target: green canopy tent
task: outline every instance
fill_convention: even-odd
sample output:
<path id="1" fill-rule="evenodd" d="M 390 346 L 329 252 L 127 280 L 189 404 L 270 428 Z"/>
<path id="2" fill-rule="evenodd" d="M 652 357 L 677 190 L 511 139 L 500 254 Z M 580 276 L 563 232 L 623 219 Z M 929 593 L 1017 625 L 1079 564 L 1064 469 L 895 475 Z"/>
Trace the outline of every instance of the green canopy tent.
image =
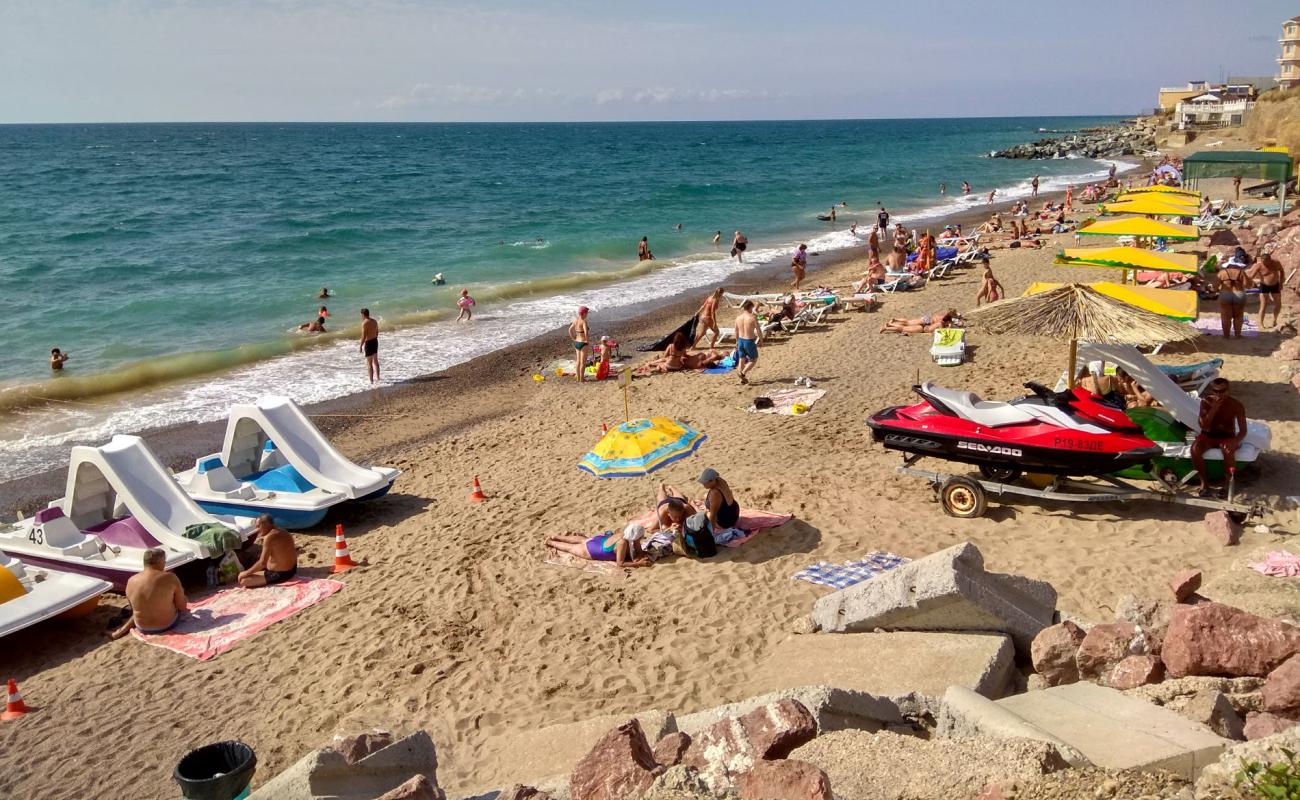
<path id="1" fill-rule="evenodd" d="M 1286 187 L 1293 174 L 1293 164 L 1291 156 L 1287 153 L 1266 151 L 1201 151 L 1185 158 L 1183 164 L 1183 180 L 1185 185 L 1195 186 L 1199 178 L 1230 178 L 1238 176 L 1278 182 L 1280 186 L 1279 217 L 1286 211 Z"/>

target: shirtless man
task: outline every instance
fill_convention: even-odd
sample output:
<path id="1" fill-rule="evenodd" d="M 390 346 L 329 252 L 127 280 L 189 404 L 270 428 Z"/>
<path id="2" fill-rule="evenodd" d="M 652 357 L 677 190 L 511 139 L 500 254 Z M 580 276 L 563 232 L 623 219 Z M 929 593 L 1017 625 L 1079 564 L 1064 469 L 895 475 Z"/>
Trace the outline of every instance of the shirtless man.
<path id="1" fill-rule="evenodd" d="M 1073 187 L 1072 184 L 1067 186 L 1065 196 L 1063 211 L 1066 212 L 1070 212 L 1074 209 L 1072 208 L 1073 200 Z"/>
<path id="2" fill-rule="evenodd" d="M 269 514 L 262 514 L 256 520 L 256 533 L 262 549 L 259 559 L 251 567 L 239 573 L 237 580 L 243 588 L 254 588 L 278 584 L 293 578 L 296 574 L 297 562 L 297 553 L 291 534 L 275 526 L 273 519 Z"/>
<path id="3" fill-rule="evenodd" d="M 301 324 L 297 330 L 310 333 L 321 333 L 326 332 L 325 325 L 325 318 L 319 315 L 316 319 L 310 322 Z"/>
<path id="4" fill-rule="evenodd" d="M 377 321 L 371 318 L 368 308 L 362 308 L 360 312 L 362 323 L 359 348 L 366 360 L 369 380 L 372 385 L 378 381 L 380 376 L 380 368 L 378 356 L 378 345 L 379 327 Z"/>
<path id="5" fill-rule="evenodd" d="M 132 612 L 132 618 L 111 633 L 111 638 L 116 639 L 126 635 L 132 628 L 138 628 L 143 634 L 159 634 L 171 629 L 179 621 L 180 613 L 187 610 L 187 599 L 180 581 L 174 574 L 166 571 L 166 552 L 159 548 L 148 548 L 143 555 L 143 570 L 128 579 L 124 590 Z"/>
<path id="6" fill-rule="evenodd" d="M 1031 181 L 1031 197 L 1037 197 L 1038 195 L 1040 180 L 1038 175 L 1035 175 Z"/>
<path id="7" fill-rule="evenodd" d="M 732 246 L 732 255 L 736 257 L 739 262 L 743 263 L 743 255 L 747 247 L 748 242 L 747 237 L 743 235 L 741 231 L 737 230 L 734 234 Z"/>
<path id="8" fill-rule="evenodd" d="M 680 529 L 686 519 L 697 512 L 694 506 L 686 499 L 685 495 L 674 486 L 661 482 L 656 490 L 656 520 L 647 530 L 647 534 L 660 530 Z"/>
<path id="9" fill-rule="evenodd" d="M 887 276 L 885 268 L 878 258 L 873 256 L 869 260 L 868 270 L 863 273 L 863 278 L 857 283 L 853 285 L 854 293 L 860 293 L 874 290 L 880 284 L 884 282 Z"/>
<path id="10" fill-rule="evenodd" d="M 880 246 L 879 227 L 873 227 L 868 237 L 868 251 L 869 257 L 875 258 L 879 259 Z"/>
<path id="11" fill-rule="evenodd" d="M 56 347 L 51 349 L 50 362 L 50 369 L 57 371 L 61 371 L 64 365 L 70 356 Z"/>
<path id="12" fill-rule="evenodd" d="M 575 353 L 575 362 L 576 376 L 579 382 L 585 381 L 585 369 L 589 344 L 589 333 L 586 319 L 589 309 L 585 306 L 580 306 L 577 311 L 577 315 L 568 328 L 569 337 L 573 342 Z"/>
<path id="13" fill-rule="evenodd" d="M 737 339 L 738 375 L 741 384 L 748 384 L 747 374 L 756 362 L 758 358 L 759 327 L 757 318 L 753 311 L 754 305 L 753 301 L 747 299 L 743 304 L 740 312 L 735 321 L 735 334 Z"/>
<path id="14" fill-rule="evenodd" d="M 712 240 L 714 245 L 719 244 L 721 239 L 721 230 L 717 230 Z"/>
<path id="15" fill-rule="evenodd" d="M 697 349 L 703 340 L 706 333 L 712 332 L 709 348 L 711 353 L 715 350 L 720 331 L 716 320 L 718 308 L 724 292 L 722 287 L 717 287 L 704 301 L 697 312 L 697 325 L 698 337 L 694 345 Z"/>
<path id="16" fill-rule="evenodd" d="M 1257 282 L 1260 291 L 1259 320 L 1259 328 L 1265 328 L 1265 317 L 1270 306 L 1273 312 L 1273 322 L 1271 327 L 1277 327 L 1281 303 L 1281 291 L 1284 278 L 1284 271 L 1281 265 L 1273 256 L 1274 244 L 1265 245 L 1259 260 L 1247 270 L 1247 276 Z"/>
<path id="17" fill-rule="evenodd" d="M 1230 384 L 1226 378 L 1217 378 L 1211 382 L 1201 403 L 1198 418 L 1199 432 L 1194 439 L 1191 449 L 1191 457 L 1200 479 L 1200 496 L 1209 496 L 1214 490 L 1206 476 L 1204 452 L 1217 448 L 1222 452 L 1224 466 L 1229 475 L 1235 468 L 1235 453 L 1247 433 L 1247 424 L 1244 407 L 1239 401 L 1229 395 Z"/>
<path id="18" fill-rule="evenodd" d="M 794 276 L 792 283 L 792 288 L 798 292 L 801 283 L 805 276 L 807 263 L 807 244 L 800 244 L 792 258 L 791 269 Z"/>
<path id="19" fill-rule="evenodd" d="M 1225 262 L 1216 275 L 1216 282 L 1218 286 L 1222 334 L 1227 339 L 1234 331 L 1237 337 L 1241 339 L 1246 303 L 1247 273 L 1244 265 L 1235 257 Z"/>

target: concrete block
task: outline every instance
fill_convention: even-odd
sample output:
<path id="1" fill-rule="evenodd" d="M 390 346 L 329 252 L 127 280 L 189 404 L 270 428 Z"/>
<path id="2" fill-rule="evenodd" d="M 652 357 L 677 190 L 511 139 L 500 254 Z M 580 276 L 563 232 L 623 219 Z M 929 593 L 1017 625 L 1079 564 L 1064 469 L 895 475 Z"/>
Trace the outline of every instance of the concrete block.
<path id="1" fill-rule="evenodd" d="M 426 732 L 418 731 L 350 765 L 340 753 L 331 748 L 314 751 L 262 785 L 250 795 L 249 800 L 371 800 L 397 787 L 415 775 L 424 775 L 437 787 L 437 761 L 436 748 Z"/>
<path id="2" fill-rule="evenodd" d="M 1010 634 L 1019 653 L 1028 656 L 1034 636 L 1055 621 L 1056 592 L 1050 584 L 1017 576 L 986 572 L 980 552 L 971 543 L 963 543 L 878 575 L 872 579 L 821 598 L 815 604 L 811 615 L 819 630 L 830 632 L 863 632 L 877 629 L 921 631 L 982 631 Z"/>
<path id="3" fill-rule="evenodd" d="M 899 698 L 885 698 L 868 693 L 827 686 L 801 686 L 768 693 L 737 702 L 677 717 L 678 729 L 692 736 L 722 720 L 741 716 L 757 708 L 785 699 L 796 699 L 809 710 L 817 721 L 819 732 L 849 729 L 879 731 L 890 725 L 907 725 L 908 717 L 920 713 L 932 713 L 925 697 L 916 695 Z"/>
<path id="4" fill-rule="evenodd" d="M 1092 766 L 1092 761 L 1060 738 L 1033 724 L 988 698 L 964 687 L 952 686 L 945 692 L 942 708 L 936 720 L 936 736 L 946 738 L 988 737 L 1002 739 L 1027 739 L 1041 741 L 1053 745 L 1065 760 L 1075 767 Z"/>
<path id="5" fill-rule="evenodd" d="M 1017 695 L 996 701 L 995 705 L 1061 741 L 1099 767 L 1114 769 L 1163 770 L 1194 780 L 1202 768 L 1215 761 L 1223 750 L 1234 743 L 1172 711 L 1105 687 L 1083 682 Z"/>
<path id="6" fill-rule="evenodd" d="M 992 633 L 891 632 L 887 633 L 822 634 L 798 636 L 779 643 L 770 656 L 763 661 L 745 687 L 755 695 L 810 685 L 823 685 L 885 697 L 904 696 L 914 693 L 940 698 L 950 685 L 962 686 L 994 699 L 1005 695 L 1014 671 L 1014 648 L 1006 634 Z"/>

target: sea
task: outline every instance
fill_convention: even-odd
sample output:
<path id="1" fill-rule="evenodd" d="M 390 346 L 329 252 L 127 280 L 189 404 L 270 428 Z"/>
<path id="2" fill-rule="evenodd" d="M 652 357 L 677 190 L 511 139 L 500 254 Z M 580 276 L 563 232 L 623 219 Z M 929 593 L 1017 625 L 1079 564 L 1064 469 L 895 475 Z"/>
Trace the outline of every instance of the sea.
<path id="1" fill-rule="evenodd" d="M 1036 173 L 1045 192 L 1104 176 L 1110 163 L 1081 159 L 1026 161 L 989 158 L 989 152 L 1046 135 L 1119 121 L 1106 117 L 742 122 L 491 124 L 96 124 L 0 126 L 0 294 L 9 335 L 0 353 L 0 482 L 64 464 L 69 447 L 168 425 L 219 419 L 231 404 L 280 393 L 306 404 L 364 391 L 369 387 L 356 343 L 362 306 L 381 320 L 384 383 L 408 381 L 566 325 L 579 304 L 592 308 L 592 330 L 685 291 L 710 289 L 742 270 L 784 263 L 801 241 L 818 253 L 861 247 L 880 203 L 906 225 L 929 225 L 996 192 L 999 201 L 1025 196 Z M 329 308 L 325 335 L 298 332 L 323 303 Z M 476 301 L 472 323 L 458 323 L 456 300 L 464 288 Z M 751 241 L 743 265 L 729 256 L 731 237 L 739 229 Z M 52 346 L 71 355 L 61 375 L 48 368 Z M 637 242 L 645 235 L 656 260 L 637 262 Z M 839 203 L 835 224 L 816 219 Z"/>

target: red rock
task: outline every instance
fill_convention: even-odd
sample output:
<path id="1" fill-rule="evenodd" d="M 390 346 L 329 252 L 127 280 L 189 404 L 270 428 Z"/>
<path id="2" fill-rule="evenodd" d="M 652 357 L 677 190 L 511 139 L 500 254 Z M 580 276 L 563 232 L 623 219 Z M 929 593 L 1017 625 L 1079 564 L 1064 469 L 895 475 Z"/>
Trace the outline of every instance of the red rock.
<path id="1" fill-rule="evenodd" d="M 799 701 L 787 699 L 757 708 L 740 717 L 721 720 L 693 737 L 681 763 L 696 768 L 701 778 L 715 791 L 724 791 L 733 785 L 737 778 L 761 760 L 783 758 L 800 745 L 812 740 L 817 734 L 816 720 Z"/>
<path id="2" fill-rule="evenodd" d="M 1171 578 L 1168 584 L 1177 602 L 1181 603 L 1193 595 L 1200 587 L 1202 580 L 1202 571 L 1189 569 L 1179 572 Z"/>
<path id="3" fill-rule="evenodd" d="M 397 787 L 379 796 L 376 800 L 445 800 L 445 794 L 424 775 L 415 775 Z"/>
<path id="4" fill-rule="evenodd" d="M 1163 678 L 1164 666 L 1157 656 L 1150 655 L 1131 655 L 1120 661 L 1105 677 L 1105 684 L 1117 690 L 1127 690 L 1158 682 Z"/>
<path id="5" fill-rule="evenodd" d="M 1272 354 L 1273 357 L 1284 360 L 1295 360 L 1300 359 L 1300 339 L 1293 338 L 1283 342 Z"/>
<path id="6" fill-rule="evenodd" d="M 794 699 L 784 699 L 754 710 L 740 717 L 739 721 L 759 757 L 763 759 L 783 759 L 796 748 L 817 737 L 817 721 L 803 704 Z"/>
<path id="7" fill-rule="evenodd" d="M 1207 513 L 1204 519 L 1207 530 L 1220 541 L 1223 546 L 1235 546 L 1240 540 L 1242 531 L 1241 526 L 1234 522 L 1226 511 L 1219 510 Z"/>
<path id="8" fill-rule="evenodd" d="M 502 791 L 496 798 L 496 800 L 552 800 L 551 796 L 547 793 L 539 790 L 534 787 L 516 784 L 509 789 Z"/>
<path id="9" fill-rule="evenodd" d="M 1264 677 L 1300 650 L 1300 628 L 1275 620 L 1265 619 L 1236 608 L 1212 602 L 1193 605 L 1179 605 L 1175 609 L 1163 643 L 1161 655 L 1169 674 L 1174 677 L 1197 676 Z"/>
<path id="10" fill-rule="evenodd" d="M 739 795 L 744 800 L 833 800 L 829 778 L 821 769 L 809 763 L 797 760 L 758 761 L 751 769 L 740 776 L 736 783 Z"/>
<path id="11" fill-rule="evenodd" d="M 1261 691 L 1264 711 L 1286 714 L 1284 713 L 1300 711 L 1300 655 L 1294 655 L 1268 674 Z"/>
<path id="12" fill-rule="evenodd" d="M 390 732 L 378 731 L 370 732 L 344 737 L 334 742 L 333 749 L 343 755 L 349 765 L 354 764 L 371 754 L 393 743 L 394 737 Z"/>
<path id="13" fill-rule="evenodd" d="M 1114 667 L 1130 655 L 1144 654 L 1145 649 L 1141 642 L 1137 626 L 1127 621 L 1095 625 L 1090 629 L 1080 645 L 1076 658 L 1079 676 L 1087 680 L 1098 680 L 1108 675 Z"/>
<path id="14" fill-rule="evenodd" d="M 570 778 L 570 795 L 573 800 L 633 800 L 640 797 L 650 786 L 658 772 L 652 751 L 637 720 L 631 719 L 605 734 L 575 766 Z"/>
<path id="15" fill-rule="evenodd" d="M 680 763 L 691 742 L 691 737 L 683 732 L 676 732 L 665 735 L 653 747 L 653 755 L 656 762 L 665 767 L 675 766 Z"/>
<path id="16" fill-rule="evenodd" d="M 1297 720 L 1266 712 L 1248 712 L 1244 728 L 1244 736 L 1249 741 L 1264 738 L 1289 729 L 1298 724 Z"/>
<path id="17" fill-rule="evenodd" d="M 1076 659 L 1080 645 L 1085 637 L 1084 631 L 1073 622 L 1065 621 L 1043 629 L 1034 639 L 1031 645 L 1031 656 L 1034 669 L 1048 686 L 1053 686 L 1074 683 L 1080 679 Z"/>

